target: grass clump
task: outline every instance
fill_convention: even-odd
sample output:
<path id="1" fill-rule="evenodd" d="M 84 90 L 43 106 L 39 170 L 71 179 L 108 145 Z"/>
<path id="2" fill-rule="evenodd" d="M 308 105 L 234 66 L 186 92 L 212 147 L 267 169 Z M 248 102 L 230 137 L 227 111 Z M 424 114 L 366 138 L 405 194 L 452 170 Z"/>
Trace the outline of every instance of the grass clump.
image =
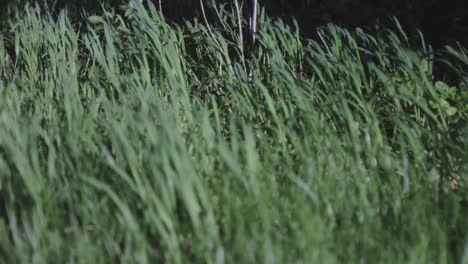
<path id="1" fill-rule="evenodd" d="M 145 9 L 135 1 L 124 18 L 109 12 L 100 19 L 93 17 L 84 28 L 71 23 L 64 12 L 54 18 L 37 8 L 25 8 L 12 22 L 12 41 L 0 40 L 0 58 L 5 58 L 6 50 L 13 50 L 14 71 L 0 80 L 0 263 L 58 262 L 103 263 L 109 262 L 226 263 L 330 263 L 351 262 L 466 263 L 468 259 L 467 203 L 468 151 L 466 52 L 463 48 L 451 49 L 444 55 L 458 81 L 454 83 L 434 77 L 432 51 L 425 45 L 412 50 L 403 31 L 371 35 L 359 30 L 353 32 L 331 25 L 320 30 L 321 42 L 302 39 L 297 31 L 263 16 L 255 55 L 246 54 L 236 36 L 235 19 L 222 12 L 220 27 L 213 26 L 213 34 L 196 21 L 181 27 L 166 23 L 152 5 Z"/>

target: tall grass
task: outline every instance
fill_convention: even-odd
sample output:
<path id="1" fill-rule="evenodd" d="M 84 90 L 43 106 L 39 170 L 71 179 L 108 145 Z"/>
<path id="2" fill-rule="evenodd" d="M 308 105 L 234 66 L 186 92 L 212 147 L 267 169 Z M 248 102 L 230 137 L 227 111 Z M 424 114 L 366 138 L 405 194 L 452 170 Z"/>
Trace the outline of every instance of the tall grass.
<path id="1" fill-rule="evenodd" d="M 468 263 L 468 224 L 467 191 L 468 151 L 466 51 L 454 49 L 443 58 L 451 63 L 460 82 L 454 85 L 434 78 L 430 48 L 412 49 L 403 31 L 370 35 L 360 30 L 353 32 L 332 25 L 322 28 L 320 42 L 302 39 L 297 31 L 263 15 L 258 34 L 258 48 L 254 56 L 246 56 L 237 36 L 235 17 L 223 12 L 219 26 L 213 25 L 214 34 L 197 21 L 187 23 L 184 27 L 167 24 L 153 5 L 145 9 L 134 1 L 126 18 L 108 13 L 100 19 L 93 17 L 85 29 L 70 23 L 65 12 L 54 18 L 37 8 L 25 8 L 12 22 L 15 73 L 0 80 L 0 263 L 113 263 L 431 263 Z M 7 47 L 0 41 L 0 58 L 4 58 Z M 246 72 L 243 63 L 253 72 Z"/>

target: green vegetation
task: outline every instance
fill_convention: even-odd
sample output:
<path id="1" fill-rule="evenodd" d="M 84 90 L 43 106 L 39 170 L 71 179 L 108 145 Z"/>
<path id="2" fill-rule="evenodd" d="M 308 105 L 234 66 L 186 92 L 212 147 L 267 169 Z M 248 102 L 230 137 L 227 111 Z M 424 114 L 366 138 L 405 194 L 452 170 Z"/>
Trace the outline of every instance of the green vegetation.
<path id="1" fill-rule="evenodd" d="M 331 25 L 320 30 L 321 42 L 302 39 L 297 31 L 262 15 L 256 52 L 246 52 L 238 39 L 235 17 L 221 10 L 218 26 L 212 25 L 212 35 L 205 26 L 194 20 L 181 27 L 166 23 L 153 5 L 145 9 L 135 4 L 127 7 L 126 17 L 107 12 L 101 16 L 88 17 L 86 26 L 71 23 L 65 12 L 54 18 L 39 9 L 27 8 L 11 21 L 11 32 L 0 38 L 0 242 L 0 263 L 346 263 L 468 263 L 468 103 L 467 52 L 462 48 L 448 48 L 444 55 L 436 58 L 421 38 L 420 49 L 412 49 L 403 31 L 368 34 L 362 30 L 350 31 Z M 446 61 L 450 66 L 450 79 L 434 80 L 434 59 Z"/>

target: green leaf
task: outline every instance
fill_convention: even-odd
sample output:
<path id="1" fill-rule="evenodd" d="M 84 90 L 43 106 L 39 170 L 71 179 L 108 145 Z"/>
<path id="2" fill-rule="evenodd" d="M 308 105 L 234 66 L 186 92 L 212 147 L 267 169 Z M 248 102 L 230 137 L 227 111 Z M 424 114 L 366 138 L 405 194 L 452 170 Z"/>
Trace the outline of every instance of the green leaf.
<path id="1" fill-rule="evenodd" d="M 441 81 L 437 81 L 434 86 L 436 90 L 440 91 L 438 92 L 442 92 L 444 93 L 448 92 L 450 88 L 446 83 Z"/>
<path id="2" fill-rule="evenodd" d="M 87 19 L 87 21 L 91 24 L 95 25 L 96 24 L 104 23 L 105 22 L 104 19 L 100 16 L 89 16 Z"/>
<path id="3" fill-rule="evenodd" d="M 446 112 L 448 116 L 454 116 L 457 112 L 457 108 L 450 106 L 446 108 Z"/>

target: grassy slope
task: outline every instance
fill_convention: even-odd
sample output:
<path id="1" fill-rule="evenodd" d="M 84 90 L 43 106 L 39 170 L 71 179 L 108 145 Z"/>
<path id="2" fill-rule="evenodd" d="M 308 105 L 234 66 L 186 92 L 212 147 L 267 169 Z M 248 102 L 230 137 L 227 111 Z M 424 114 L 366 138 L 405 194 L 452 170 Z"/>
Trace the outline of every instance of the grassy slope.
<path id="1" fill-rule="evenodd" d="M 321 43 L 300 39 L 297 33 L 264 18 L 257 55 L 247 59 L 237 42 L 232 21 L 225 17 L 226 25 L 215 30 L 216 42 L 202 25 L 189 25 L 183 30 L 162 22 L 155 10 L 137 10 L 123 24 L 114 17 L 79 30 L 70 24 L 65 14 L 53 20 L 39 11 L 29 10 L 13 21 L 16 69 L 13 75 L 0 82 L 0 262 L 17 263 L 61 263 L 73 260 L 82 263 L 137 262 L 198 263 L 357 263 L 468 263 L 467 160 L 468 146 L 466 118 L 466 83 L 452 88 L 432 79 L 432 61 L 424 56 L 429 50 L 410 50 L 403 34 L 388 32 L 375 36 L 331 26 L 324 29 Z M 466 69 L 466 53 L 453 51 L 451 61 Z M 0 40 L 0 59 L 9 42 Z M 243 68 L 253 69 L 253 78 L 248 78 Z"/>

